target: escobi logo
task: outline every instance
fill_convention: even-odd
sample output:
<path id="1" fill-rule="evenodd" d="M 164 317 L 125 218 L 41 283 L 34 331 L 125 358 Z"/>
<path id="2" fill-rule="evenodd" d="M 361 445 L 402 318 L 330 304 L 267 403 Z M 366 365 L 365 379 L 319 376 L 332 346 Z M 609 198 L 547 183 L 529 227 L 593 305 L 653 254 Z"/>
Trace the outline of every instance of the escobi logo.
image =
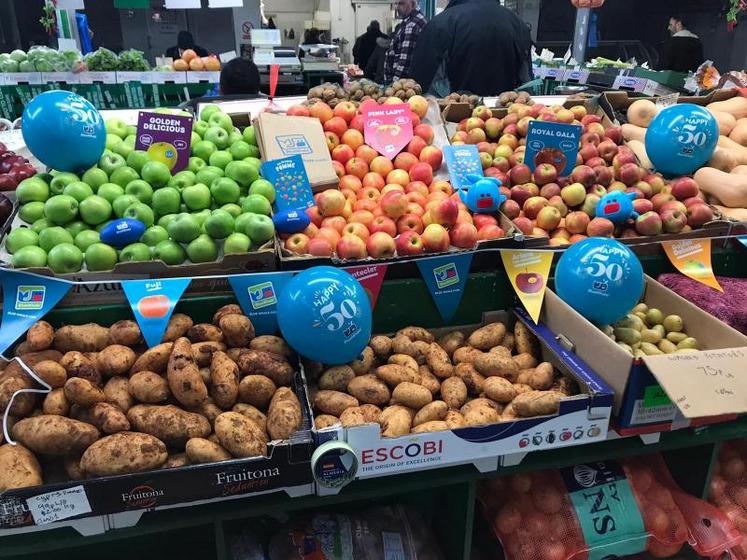
<path id="1" fill-rule="evenodd" d="M 435 441 L 416 441 L 408 444 L 396 445 L 374 449 L 366 449 L 361 452 L 361 461 L 362 465 L 371 465 L 383 463 L 392 463 L 405 464 L 425 462 L 428 458 L 440 455 L 443 451 L 443 440 L 437 440 Z"/>
<path id="2" fill-rule="evenodd" d="M 436 268 L 433 271 L 434 276 L 438 289 L 442 289 L 459 283 L 459 276 L 455 264 L 452 262 Z"/>
<path id="3" fill-rule="evenodd" d="M 277 299 L 272 282 L 265 282 L 256 285 L 250 286 L 247 289 L 252 307 L 252 308 L 256 310 L 277 304 Z"/>
<path id="4" fill-rule="evenodd" d="M 46 290 L 45 286 L 23 285 L 18 285 L 15 306 L 15 310 L 41 310 L 44 305 Z"/>

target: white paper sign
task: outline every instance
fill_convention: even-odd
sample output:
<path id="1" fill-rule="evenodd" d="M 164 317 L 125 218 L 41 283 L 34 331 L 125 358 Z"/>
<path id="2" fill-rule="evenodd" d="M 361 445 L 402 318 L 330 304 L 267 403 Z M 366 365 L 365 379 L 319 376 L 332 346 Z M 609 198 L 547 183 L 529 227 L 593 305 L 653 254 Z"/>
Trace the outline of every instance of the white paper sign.
<path id="1" fill-rule="evenodd" d="M 197 9 L 201 8 L 201 0 L 165 0 L 165 7 L 168 9 Z"/>
<path id="2" fill-rule="evenodd" d="M 57 0 L 56 7 L 57 9 L 66 10 L 85 10 L 84 0 Z"/>
<path id="3" fill-rule="evenodd" d="M 74 52 L 78 52 L 80 50 L 77 43 L 75 39 L 62 38 L 58 38 L 58 50 L 62 52 L 70 51 Z"/>
<path id="4" fill-rule="evenodd" d="M 91 508 L 84 487 L 81 485 L 63 490 L 51 492 L 33 497 L 26 500 L 28 508 L 36 524 L 41 525 L 50 523 L 86 513 L 91 513 Z"/>
<path id="5" fill-rule="evenodd" d="M 238 57 L 235 51 L 226 51 L 228 52 L 220 53 L 219 56 L 219 60 L 220 60 L 222 64 L 224 64 Z"/>
<path id="6" fill-rule="evenodd" d="M 243 0 L 209 0 L 209 8 L 222 8 L 239 7 L 243 7 Z"/>

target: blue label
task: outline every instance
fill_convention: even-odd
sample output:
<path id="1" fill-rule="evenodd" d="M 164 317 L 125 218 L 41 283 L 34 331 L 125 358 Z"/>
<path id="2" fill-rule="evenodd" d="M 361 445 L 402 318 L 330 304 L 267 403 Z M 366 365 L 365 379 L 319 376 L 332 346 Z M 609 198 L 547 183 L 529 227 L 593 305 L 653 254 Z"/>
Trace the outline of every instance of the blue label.
<path id="1" fill-rule="evenodd" d="M 472 183 L 467 178 L 468 175 L 483 175 L 482 165 L 480 161 L 477 146 L 473 145 L 457 145 L 453 146 L 444 146 L 443 153 L 449 172 L 452 185 L 455 190 L 459 190 L 463 188 L 469 188 Z"/>
<path id="2" fill-rule="evenodd" d="M 529 123 L 524 161 L 533 172 L 538 164 L 550 163 L 556 167 L 559 175 L 570 175 L 576 165 L 576 159 L 582 130 L 581 126 L 561 123 L 533 120 Z"/>
<path id="3" fill-rule="evenodd" d="M 422 276 L 444 321 L 449 322 L 456 312 L 462 297 L 473 255 L 471 252 L 449 255 L 424 259 L 420 259 L 416 261 Z"/>
<path id="4" fill-rule="evenodd" d="M 286 209 L 275 214 L 272 219 L 276 230 L 280 233 L 294 233 L 303 231 L 311 223 L 311 219 L 305 211 L 301 209 Z"/>
<path id="5" fill-rule="evenodd" d="M 0 269 L 2 277 L 3 298 L 2 321 L 0 328 L 0 354 L 4 353 L 16 340 L 32 326 L 44 317 L 67 293 L 72 288 L 72 283 L 50 277 L 41 276 L 9 270 Z"/>
<path id="6" fill-rule="evenodd" d="M 305 209 L 314 205 L 312 192 L 302 157 L 298 155 L 269 161 L 262 164 L 262 176 L 273 184 L 276 192 L 275 204 L 278 212 L 288 209 Z"/>
<path id="7" fill-rule="evenodd" d="M 158 280 L 129 280 L 121 282 L 122 288 L 129 302 L 147 345 L 151 347 L 160 344 L 175 306 L 191 281 L 191 278 L 170 278 Z"/>
<path id="8" fill-rule="evenodd" d="M 278 296 L 286 284 L 293 276 L 294 272 L 281 272 L 277 273 L 251 274 L 229 276 L 228 280 L 242 309 L 252 322 L 258 335 L 274 335 L 277 331 L 277 306 Z"/>
<path id="9" fill-rule="evenodd" d="M 129 244 L 139 241 L 146 229 L 144 223 L 138 220 L 130 218 L 122 218 L 111 222 L 102 229 L 100 233 L 100 241 L 116 247 L 123 247 Z"/>
<path id="10" fill-rule="evenodd" d="M 741 235 L 743 236 L 738 236 L 737 239 L 746 249 L 747 247 L 747 235 Z"/>

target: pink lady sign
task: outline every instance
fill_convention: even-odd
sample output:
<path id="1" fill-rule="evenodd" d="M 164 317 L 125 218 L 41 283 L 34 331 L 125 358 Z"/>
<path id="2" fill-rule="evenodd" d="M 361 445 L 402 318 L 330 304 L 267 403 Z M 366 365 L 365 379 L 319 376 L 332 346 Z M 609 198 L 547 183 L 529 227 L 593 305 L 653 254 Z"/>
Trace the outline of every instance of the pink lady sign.
<path id="1" fill-rule="evenodd" d="M 411 110 L 408 104 L 399 104 L 385 105 L 367 108 L 364 113 L 364 130 L 365 142 L 384 156 L 392 159 L 409 143 L 413 136 L 413 127 L 411 117 Z"/>

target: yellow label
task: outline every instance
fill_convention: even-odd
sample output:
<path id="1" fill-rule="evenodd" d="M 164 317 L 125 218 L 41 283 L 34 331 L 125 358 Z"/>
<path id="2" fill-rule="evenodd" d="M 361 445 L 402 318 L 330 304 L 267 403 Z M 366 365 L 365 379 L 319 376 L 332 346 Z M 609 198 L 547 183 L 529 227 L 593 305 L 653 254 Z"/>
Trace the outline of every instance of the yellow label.
<path id="1" fill-rule="evenodd" d="M 661 242 L 670 261 L 679 272 L 718 291 L 724 292 L 713 273 L 711 261 L 711 239 L 691 240 L 669 241 Z"/>
<path id="2" fill-rule="evenodd" d="M 512 285 L 522 303 L 535 323 L 538 323 L 553 257 L 553 252 L 540 252 L 520 250 L 501 250 L 501 257 Z"/>

